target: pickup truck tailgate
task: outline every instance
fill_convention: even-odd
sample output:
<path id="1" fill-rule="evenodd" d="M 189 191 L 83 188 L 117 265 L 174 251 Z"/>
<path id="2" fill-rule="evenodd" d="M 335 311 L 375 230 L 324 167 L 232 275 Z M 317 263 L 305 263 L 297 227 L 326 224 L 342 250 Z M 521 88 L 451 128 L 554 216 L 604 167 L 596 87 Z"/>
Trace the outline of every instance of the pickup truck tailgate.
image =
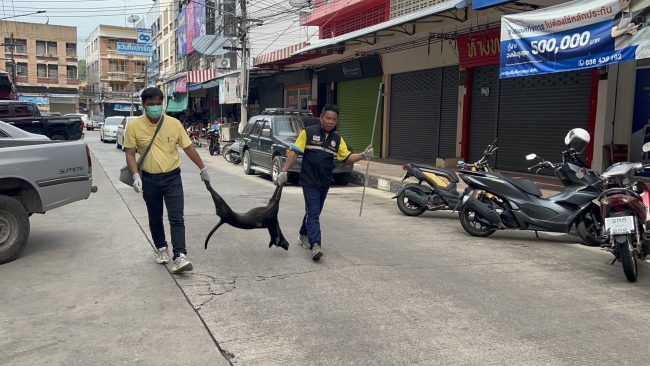
<path id="1" fill-rule="evenodd" d="M 82 141 L 73 141 L 71 142 L 51 142 L 26 145 L 22 146 L 0 145 L 0 179 L 13 178 L 24 180 L 37 189 L 42 205 L 42 213 L 78 200 L 86 199 L 90 196 L 92 185 L 92 169 L 86 143 Z"/>

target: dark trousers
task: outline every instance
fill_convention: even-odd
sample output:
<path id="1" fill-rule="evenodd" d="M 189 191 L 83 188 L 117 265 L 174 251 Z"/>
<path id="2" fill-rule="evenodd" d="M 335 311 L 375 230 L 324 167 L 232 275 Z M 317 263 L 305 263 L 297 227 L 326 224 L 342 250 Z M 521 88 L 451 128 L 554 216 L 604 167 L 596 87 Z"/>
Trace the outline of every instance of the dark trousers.
<path id="1" fill-rule="evenodd" d="M 180 168 L 171 172 L 160 174 L 149 174 L 144 171 L 142 175 L 143 187 L 143 196 L 147 207 L 150 231 L 156 248 L 162 248 L 167 247 L 163 222 L 163 202 L 166 207 L 170 224 L 171 238 L 174 258 L 178 257 L 181 253 L 186 255 L 186 250 L 184 216 L 184 195 L 180 172 Z"/>
<path id="2" fill-rule="evenodd" d="M 303 219 L 302 225 L 300 229 L 300 235 L 307 235 L 311 246 L 318 244 L 322 245 L 321 239 L 320 216 L 328 193 L 328 189 L 323 190 L 319 190 L 307 187 L 303 187 L 303 194 L 305 202 L 305 209 L 306 213 Z"/>

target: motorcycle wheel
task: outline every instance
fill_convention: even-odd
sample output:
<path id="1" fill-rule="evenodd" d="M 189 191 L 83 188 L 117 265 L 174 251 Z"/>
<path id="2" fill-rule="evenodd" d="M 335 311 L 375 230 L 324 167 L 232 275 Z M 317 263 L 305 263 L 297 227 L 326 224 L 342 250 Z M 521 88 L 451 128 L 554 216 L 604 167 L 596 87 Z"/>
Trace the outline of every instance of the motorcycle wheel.
<path id="1" fill-rule="evenodd" d="M 461 225 L 466 232 L 471 235 L 477 237 L 487 237 L 493 234 L 496 230 L 495 228 L 484 223 L 477 219 L 477 213 L 473 211 L 470 207 L 466 205 L 462 209 L 460 213 L 460 221 Z"/>
<path id="2" fill-rule="evenodd" d="M 583 219 L 576 225 L 576 230 L 579 236 L 582 240 L 584 245 L 589 246 L 600 246 L 601 242 L 597 238 L 598 235 L 596 226 L 592 219 Z"/>
<path id="3" fill-rule="evenodd" d="M 213 156 L 215 152 L 214 148 L 214 144 L 212 143 L 210 143 L 209 148 L 209 153 L 212 157 Z"/>
<path id="4" fill-rule="evenodd" d="M 406 195 L 406 191 L 403 191 L 397 198 L 397 205 L 402 213 L 408 216 L 418 216 L 424 213 L 426 210 L 425 208 L 418 205 L 414 202 L 410 201 Z"/>
<path id="5" fill-rule="evenodd" d="M 625 275 L 629 282 L 636 282 L 638 277 L 638 268 L 636 256 L 632 249 L 632 245 L 631 240 L 629 236 L 623 236 L 615 238 L 618 249 L 619 254 L 622 264 Z"/>

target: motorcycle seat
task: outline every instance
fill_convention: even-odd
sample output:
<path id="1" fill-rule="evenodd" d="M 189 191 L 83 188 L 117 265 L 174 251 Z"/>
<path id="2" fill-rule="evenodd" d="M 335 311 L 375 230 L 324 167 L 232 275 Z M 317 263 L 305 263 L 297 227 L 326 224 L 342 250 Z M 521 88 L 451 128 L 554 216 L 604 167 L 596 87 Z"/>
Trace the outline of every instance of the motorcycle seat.
<path id="1" fill-rule="evenodd" d="M 441 176 L 448 180 L 449 182 L 454 183 L 458 183 L 459 181 L 458 177 L 453 171 L 436 167 L 431 166 L 429 165 L 413 164 L 413 166 L 420 169 L 424 171 L 430 172 Z"/>
<path id="2" fill-rule="evenodd" d="M 520 179 L 510 178 L 500 173 L 496 173 L 494 174 L 509 182 L 527 193 L 538 197 L 542 197 L 542 193 L 538 186 L 533 182 L 529 180 L 525 179 Z"/>

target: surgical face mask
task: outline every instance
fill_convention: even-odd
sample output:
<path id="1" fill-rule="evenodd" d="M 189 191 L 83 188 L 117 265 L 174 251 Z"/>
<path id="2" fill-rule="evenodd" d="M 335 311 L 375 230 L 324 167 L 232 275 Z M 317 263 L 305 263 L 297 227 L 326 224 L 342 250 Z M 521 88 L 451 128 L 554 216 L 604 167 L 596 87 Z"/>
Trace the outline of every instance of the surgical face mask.
<path id="1" fill-rule="evenodd" d="M 146 106 L 146 112 L 147 116 L 153 119 L 158 119 L 161 117 L 162 113 L 162 105 L 154 105 L 150 106 Z"/>

